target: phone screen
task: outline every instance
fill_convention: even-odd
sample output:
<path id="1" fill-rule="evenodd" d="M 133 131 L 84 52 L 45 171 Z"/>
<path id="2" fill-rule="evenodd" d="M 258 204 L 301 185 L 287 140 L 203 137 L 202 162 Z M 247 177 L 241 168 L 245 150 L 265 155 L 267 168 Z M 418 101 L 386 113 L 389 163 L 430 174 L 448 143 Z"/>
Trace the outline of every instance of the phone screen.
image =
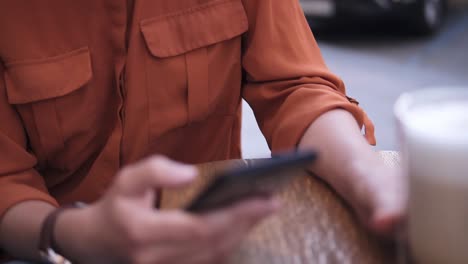
<path id="1" fill-rule="evenodd" d="M 295 176 L 302 175 L 301 173 L 305 168 L 313 163 L 317 158 L 317 153 L 309 151 L 307 152 L 297 152 L 275 156 L 271 159 L 259 161 L 251 166 L 232 169 L 224 172 L 216 176 L 212 182 L 190 203 L 186 210 L 190 212 L 199 213 L 226 207 L 243 200 L 255 197 L 270 196 L 277 192 L 288 184 Z"/>

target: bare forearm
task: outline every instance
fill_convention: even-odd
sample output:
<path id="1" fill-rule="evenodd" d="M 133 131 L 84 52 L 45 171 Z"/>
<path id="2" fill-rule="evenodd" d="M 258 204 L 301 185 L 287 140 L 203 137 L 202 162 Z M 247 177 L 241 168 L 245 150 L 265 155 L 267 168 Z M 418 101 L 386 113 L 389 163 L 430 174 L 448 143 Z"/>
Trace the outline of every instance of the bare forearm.
<path id="1" fill-rule="evenodd" d="M 326 113 L 319 117 L 308 129 L 304 135 L 299 145 L 301 149 L 313 148 L 320 152 L 320 158 L 316 165 L 311 168 L 313 172 L 331 183 L 337 187 L 336 185 L 347 184 L 351 179 L 352 175 L 359 174 L 356 170 L 361 170 L 364 165 L 375 161 L 376 157 L 375 153 L 362 135 L 357 123 L 351 114 L 342 109 L 337 109 Z"/>
<path id="2" fill-rule="evenodd" d="M 40 201 L 28 201 L 19 204 L 10 209 L 3 217 L 0 222 L 0 245 L 9 253 L 15 256 L 30 260 L 39 260 L 38 247 L 41 225 L 49 213 L 53 211 L 54 207 L 47 203 Z"/>

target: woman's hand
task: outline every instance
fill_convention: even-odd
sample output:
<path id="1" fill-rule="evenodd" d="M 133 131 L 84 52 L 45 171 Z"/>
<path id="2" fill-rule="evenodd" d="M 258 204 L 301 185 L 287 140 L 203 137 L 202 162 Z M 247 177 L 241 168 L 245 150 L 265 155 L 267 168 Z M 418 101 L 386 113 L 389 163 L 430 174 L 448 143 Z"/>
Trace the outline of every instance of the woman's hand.
<path id="1" fill-rule="evenodd" d="M 299 145 L 300 149 L 311 149 L 319 151 L 319 161 L 309 169 L 330 184 L 347 201 L 351 204 L 361 221 L 375 233 L 386 236 L 392 236 L 404 220 L 406 212 L 406 200 L 407 194 L 405 186 L 406 182 L 400 170 L 386 166 L 365 140 L 353 116 L 344 110 L 337 109 L 328 112 L 319 117 L 306 131 Z"/>
<path id="2" fill-rule="evenodd" d="M 154 157 L 123 169 L 118 175 L 114 184 L 100 201 L 84 209 L 71 210 L 60 217 L 56 231 L 58 244 L 62 247 L 65 255 L 81 263 L 220 263 L 237 247 L 245 235 L 261 220 L 273 212 L 278 207 L 274 201 L 260 199 L 243 202 L 232 207 L 202 215 L 195 215 L 180 211 L 159 211 L 154 208 L 155 190 L 159 188 L 174 188 L 191 182 L 196 176 L 197 172 L 194 167 L 177 163 L 162 157 Z"/>
<path id="3" fill-rule="evenodd" d="M 385 236 L 395 236 L 405 219 L 406 207 L 406 189 L 404 185 L 405 181 L 400 168 L 395 168 L 387 166 L 376 153 L 371 153 L 369 158 L 356 159 L 355 163 L 350 163 L 346 171 L 348 170 L 347 179 L 342 182 L 334 182 L 334 186 L 347 201 L 352 205 L 361 221 L 369 228 L 376 233 Z"/>

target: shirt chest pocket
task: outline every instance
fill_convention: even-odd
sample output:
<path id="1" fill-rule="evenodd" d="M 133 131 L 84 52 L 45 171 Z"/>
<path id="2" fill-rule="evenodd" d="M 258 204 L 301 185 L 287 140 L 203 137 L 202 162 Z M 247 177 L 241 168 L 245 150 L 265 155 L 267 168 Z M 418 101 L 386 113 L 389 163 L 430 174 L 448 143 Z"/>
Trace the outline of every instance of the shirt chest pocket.
<path id="1" fill-rule="evenodd" d="M 225 100 L 230 92 L 234 109 L 239 102 L 241 82 L 241 35 L 248 30 L 247 16 L 240 0 L 225 0 L 212 2 L 196 7 L 171 14 L 144 20 L 140 23 L 141 29 L 149 55 L 145 60 L 145 66 L 148 89 L 150 114 L 150 127 L 154 136 L 174 128 L 181 127 L 188 123 L 201 121 L 214 113 L 220 103 L 230 104 Z M 230 85 L 237 86 L 237 90 L 225 91 Z M 164 128 L 161 124 L 168 125 Z"/>
<path id="2" fill-rule="evenodd" d="M 62 55 L 44 59 L 7 63 L 6 66 L 5 79 L 7 95 L 9 103 L 15 106 L 23 121 L 31 146 L 41 162 L 47 162 L 48 166 L 60 168 L 60 153 L 64 150 L 66 138 L 70 136 L 64 133 L 65 112 L 71 110 L 63 107 L 63 100 L 74 92 L 87 85 L 92 77 L 89 49 L 82 48 Z M 79 108 L 72 111 L 80 111 Z"/>

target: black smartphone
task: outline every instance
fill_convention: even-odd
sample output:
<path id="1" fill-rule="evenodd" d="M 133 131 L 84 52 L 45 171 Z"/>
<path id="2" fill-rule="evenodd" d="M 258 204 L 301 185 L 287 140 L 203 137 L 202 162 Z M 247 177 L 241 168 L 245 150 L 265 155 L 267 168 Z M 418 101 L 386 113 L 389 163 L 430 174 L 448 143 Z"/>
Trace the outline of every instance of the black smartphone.
<path id="1" fill-rule="evenodd" d="M 208 211 L 226 207 L 238 202 L 249 198 L 270 196 L 281 189 L 287 184 L 296 176 L 301 175 L 302 171 L 316 160 L 318 156 L 316 152 L 308 151 L 306 152 L 299 152 L 277 155 L 270 159 L 261 161 L 246 167 L 231 169 L 221 173 L 215 177 L 213 181 L 190 203 L 186 210 L 193 213 L 202 213 Z"/>

